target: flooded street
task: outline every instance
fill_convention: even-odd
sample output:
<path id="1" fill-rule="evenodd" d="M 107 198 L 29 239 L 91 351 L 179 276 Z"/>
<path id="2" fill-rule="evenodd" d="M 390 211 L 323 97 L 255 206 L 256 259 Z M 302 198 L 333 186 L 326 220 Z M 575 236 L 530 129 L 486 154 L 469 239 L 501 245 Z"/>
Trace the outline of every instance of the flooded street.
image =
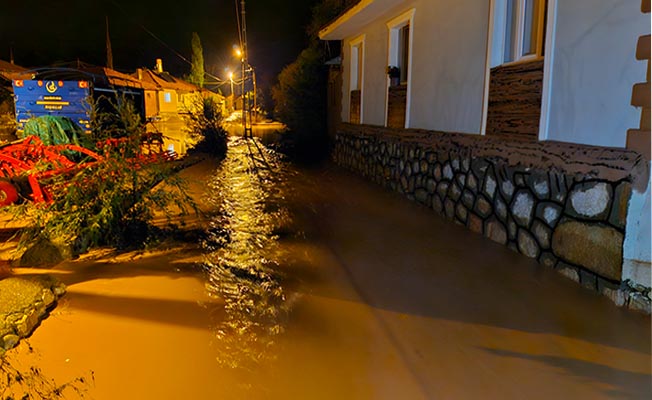
<path id="1" fill-rule="evenodd" d="M 68 285 L 68 294 L 31 337 L 10 354 L 11 365 L 25 370 L 38 365 L 44 377 L 62 384 L 84 376 L 80 389 L 88 398 L 107 399 L 636 399 L 652 397 L 650 317 L 616 308 L 610 301 L 510 250 L 438 217 L 432 212 L 334 167 L 311 170 L 297 169 L 253 139 L 231 138 L 228 157 L 220 163 L 205 161 L 181 172 L 189 181 L 206 214 L 201 223 L 206 231 L 199 244 L 122 255 L 98 254 L 62 264 L 49 271 L 25 269 L 18 273 L 51 273 Z M 69 398 L 78 398 L 77 392 L 63 390 Z"/>

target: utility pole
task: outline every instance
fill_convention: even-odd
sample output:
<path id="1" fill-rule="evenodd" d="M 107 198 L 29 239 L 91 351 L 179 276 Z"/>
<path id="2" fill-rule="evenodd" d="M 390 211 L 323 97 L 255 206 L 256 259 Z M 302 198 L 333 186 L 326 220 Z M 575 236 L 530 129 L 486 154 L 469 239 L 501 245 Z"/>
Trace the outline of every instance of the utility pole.
<path id="1" fill-rule="evenodd" d="M 257 91 L 256 76 L 255 71 L 252 66 L 251 69 L 253 81 L 253 113 L 254 117 L 257 116 Z M 253 123 L 255 122 L 253 118 L 251 120 L 252 126 L 252 130 L 253 128 Z M 257 117 L 256 120 L 257 122 Z"/>
<path id="2" fill-rule="evenodd" d="M 110 40 L 109 31 L 109 23 L 108 16 L 105 16 L 106 26 L 106 50 L 107 66 L 109 69 L 113 69 L 113 61 L 112 48 Z"/>
<path id="3" fill-rule="evenodd" d="M 247 125 L 247 114 L 250 113 L 250 109 L 246 95 L 246 90 L 245 86 L 248 61 L 247 35 L 246 30 L 246 21 L 245 0 L 241 0 L 241 10 L 240 14 L 241 22 L 241 30 L 242 28 L 241 37 L 242 41 L 241 45 L 242 49 L 242 100 L 243 103 L 242 116 L 244 132 L 244 137 L 253 137 L 251 121 Z"/>

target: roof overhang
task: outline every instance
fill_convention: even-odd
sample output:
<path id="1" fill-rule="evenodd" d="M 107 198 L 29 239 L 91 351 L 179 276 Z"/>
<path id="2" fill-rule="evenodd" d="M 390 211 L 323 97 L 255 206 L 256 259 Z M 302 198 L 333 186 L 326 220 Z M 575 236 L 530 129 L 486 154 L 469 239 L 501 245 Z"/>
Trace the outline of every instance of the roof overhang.
<path id="1" fill-rule="evenodd" d="M 347 11 L 319 32 L 319 36 L 321 40 L 342 40 L 346 38 L 360 33 L 360 28 L 383 16 L 392 9 L 404 3 L 404 0 L 362 0 Z"/>

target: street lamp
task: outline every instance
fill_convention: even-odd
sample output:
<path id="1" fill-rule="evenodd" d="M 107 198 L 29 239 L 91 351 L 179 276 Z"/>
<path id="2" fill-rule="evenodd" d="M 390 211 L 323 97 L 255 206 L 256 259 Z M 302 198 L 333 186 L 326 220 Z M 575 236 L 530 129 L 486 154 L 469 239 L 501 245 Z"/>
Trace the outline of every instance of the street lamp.
<path id="1" fill-rule="evenodd" d="M 242 66 L 242 79 L 241 83 L 242 87 L 242 115 L 243 135 L 247 138 L 247 107 L 246 88 L 245 88 L 247 68 L 248 64 L 246 58 L 246 50 L 234 45 L 233 47 L 235 55 L 240 59 Z M 250 121 L 250 125 L 251 123 L 254 121 Z"/>

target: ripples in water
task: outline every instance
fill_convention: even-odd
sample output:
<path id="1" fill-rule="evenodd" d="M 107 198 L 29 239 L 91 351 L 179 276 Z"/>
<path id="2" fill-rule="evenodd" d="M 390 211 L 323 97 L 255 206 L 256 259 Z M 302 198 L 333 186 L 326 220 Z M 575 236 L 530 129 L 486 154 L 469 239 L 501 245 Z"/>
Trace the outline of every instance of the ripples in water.
<path id="1" fill-rule="evenodd" d="M 279 267 L 285 254 L 278 241 L 280 232 L 284 232 L 291 223 L 291 217 L 288 211 L 286 197 L 290 192 L 288 177 L 294 173 L 277 154 L 261 145 L 256 139 L 234 138 L 230 139 L 228 154 L 211 181 L 211 199 L 218 212 L 210 224 L 204 246 L 207 253 L 205 263 L 209 276 L 208 289 L 211 294 L 224 300 L 225 306 L 225 316 L 216 329 L 216 336 L 220 342 L 218 361 L 227 367 L 248 369 L 261 362 L 274 358 L 274 348 L 278 335 L 283 334 L 291 304 L 283 284 L 283 275 Z"/>

